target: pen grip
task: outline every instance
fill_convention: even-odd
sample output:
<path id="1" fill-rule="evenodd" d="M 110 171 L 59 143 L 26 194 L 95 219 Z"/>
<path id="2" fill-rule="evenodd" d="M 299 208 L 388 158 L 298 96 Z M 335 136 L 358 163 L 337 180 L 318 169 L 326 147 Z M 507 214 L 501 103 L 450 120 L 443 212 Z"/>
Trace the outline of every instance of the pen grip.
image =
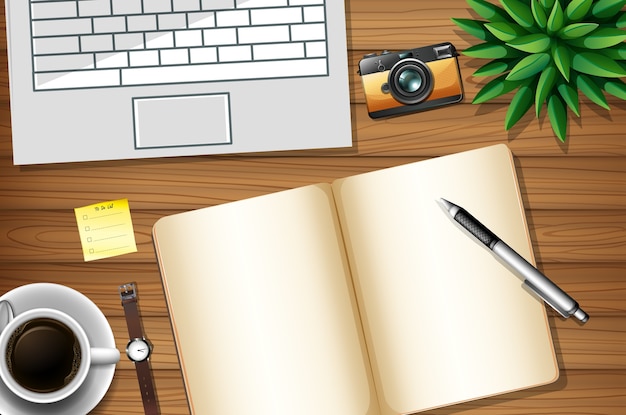
<path id="1" fill-rule="evenodd" d="M 481 242 L 491 249 L 499 239 L 498 237 L 469 213 L 463 209 L 459 209 L 454 218 L 461 225 Z"/>
<path id="2" fill-rule="evenodd" d="M 524 278 L 524 283 L 560 314 L 566 318 L 573 314 L 579 307 L 577 302 L 562 290 L 548 278 L 506 244 L 501 241 L 492 249 L 497 255 L 514 269 L 518 274 Z"/>

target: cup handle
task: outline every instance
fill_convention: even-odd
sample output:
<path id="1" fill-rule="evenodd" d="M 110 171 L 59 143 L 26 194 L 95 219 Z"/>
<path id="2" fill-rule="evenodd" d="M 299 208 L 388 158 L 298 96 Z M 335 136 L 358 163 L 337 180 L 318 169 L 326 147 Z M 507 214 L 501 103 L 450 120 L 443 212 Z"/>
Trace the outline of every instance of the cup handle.
<path id="1" fill-rule="evenodd" d="M 120 359 L 120 353 L 118 349 L 114 348 L 90 348 L 91 360 L 91 365 L 100 365 L 113 364 L 117 363 Z"/>
<path id="2" fill-rule="evenodd" d="M 13 309 L 11 305 L 7 300 L 2 300 L 4 301 L 0 301 L 0 333 L 7 326 L 14 317 Z"/>

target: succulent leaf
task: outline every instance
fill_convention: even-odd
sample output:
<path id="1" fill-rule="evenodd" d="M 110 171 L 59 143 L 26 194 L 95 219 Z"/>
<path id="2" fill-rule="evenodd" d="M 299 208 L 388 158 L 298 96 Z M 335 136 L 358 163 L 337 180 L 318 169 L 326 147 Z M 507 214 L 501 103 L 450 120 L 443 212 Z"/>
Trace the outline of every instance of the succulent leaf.
<path id="1" fill-rule="evenodd" d="M 614 28 L 599 28 L 587 36 L 582 37 L 575 39 L 569 40 L 568 44 L 578 47 L 590 49 L 605 49 L 619 44 L 626 40 L 626 31 Z"/>
<path id="2" fill-rule="evenodd" d="M 504 8 L 511 18 L 521 26 L 527 28 L 532 28 L 534 25 L 534 18 L 532 14 L 531 10 L 528 4 L 523 2 L 519 0 L 500 0 L 500 2 Z"/>
<path id="3" fill-rule="evenodd" d="M 571 55 L 569 49 L 563 45 L 558 44 L 552 48 L 552 57 L 557 67 L 565 79 L 569 81 L 570 75 L 571 59 Z"/>
<path id="4" fill-rule="evenodd" d="M 609 18 L 613 16 L 621 10 L 626 4 L 626 0 L 600 0 L 594 4 L 591 10 L 591 13 L 594 17 L 602 19 L 605 18 Z"/>
<path id="5" fill-rule="evenodd" d="M 522 85 L 513 97 L 509 107 L 505 116 L 505 130 L 508 130 L 518 122 L 530 108 L 533 102 L 533 89 L 528 82 Z"/>
<path id="6" fill-rule="evenodd" d="M 580 52 L 573 55 L 572 60 L 571 67 L 577 71 L 587 75 L 613 78 L 617 78 L 626 76 L 626 70 L 614 60 L 601 54 L 592 52 Z"/>
<path id="7" fill-rule="evenodd" d="M 484 24 L 485 22 L 469 19 L 455 18 L 450 19 L 458 26 L 465 31 L 473 36 L 486 41 L 494 39 L 494 36 L 485 28 Z"/>
<path id="8" fill-rule="evenodd" d="M 564 14 L 561 6 L 560 1 L 556 1 L 548 18 L 546 29 L 548 34 L 552 35 L 558 32 L 563 26 L 565 22 Z"/>
<path id="9" fill-rule="evenodd" d="M 557 70 L 554 65 L 549 65 L 541 74 L 538 81 L 536 89 L 535 98 L 535 102 L 536 116 L 539 117 L 542 105 L 552 91 L 557 79 Z"/>
<path id="10" fill-rule="evenodd" d="M 566 141 L 567 125 L 567 116 L 565 104 L 563 102 L 561 97 L 557 94 L 552 94 L 548 100 L 548 113 L 553 131 L 562 143 Z"/>
<path id="11" fill-rule="evenodd" d="M 551 59 L 549 53 L 537 53 L 525 57 L 518 62 L 511 70 L 507 76 L 507 80 L 520 80 L 528 78 L 543 70 L 549 63 Z"/>
<path id="12" fill-rule="evenodd" d="M 519 50 L 530 53 L 539 53 L 544 52 L 549 49 L 552 42 L 551 38 L 547 35 L 540 33 L 523 36 L 506 43 L 507 45 Z"/>
<path id="13" fill-rule="evenodd" d="M 602 107 L 608 110 L 611 110 L 602 91 L 600 87 L 588 77 L 580 73 L 576 78 L 576 84 L 579 90 L 585 95 L 593 102 Z"/>
<path id="14" fill-rule="evenodd" d="M 590 33 L 596 29 L 599 25 L 596 23 L 574 23 L 566 26 L 561 29 L 557 34 L 558 37 L 565 40 L 574 39 L 584 36 Z"/>
<path id="15" fill-rule="evenodd" d="M 513 58 L 522 56 L 521 52 L 509 47 L 505 45 L 488 42 L 472 46 L 466 49 L 463 54 L 470 57 L 479 58 L 495 59 L 508 58 Z"/>
<path id="16" fill-rule="evenodd" d="M 599 87 L 608 93 L 623 100 L 626 100 L 626 84 L 622 81 L 618 79 L 594 78 Z"/>
<path id="17" fill-rule="evenodd" d="M 517 59 L 510 60 L 495 60 L 488 63 L 484 65 L 473 73 L 473 76 L 479 77 L 484 76 L 491 76 L 498 75 L 505 72 L 509 71 L 518 61 Z"/>
<path id="18" fill-rule="evenodd" d="M 618 13 L 610 17 L 602 19 L 600 18 L 594 18 L 594 17 L 590 15 L 586 18 L 589 20 L 594 20 L 601 24 L 601 26 L 606 27 L 619 28 L 618 23 L 620 19 L 622 13 L 626 13 L 626 11 L 625 11 Z"/>
<path id="19" fill-rule="evenodd" d="M 527 30 L 517 24 L 508 22 L 496 22 L 492 23 L 486 23 L 485 26 L 495 37 L 502 41 L 507 42 L 515 39 L 521 36 L 529 34 Z"/>
<path id="20" fill-rule="evenodd" d="M 561 80 L 557 84 L 557 89 L 564 101 L 567 105 L 576 115 L 580 117 L 579 101 L 578 94 L 578 90 L 568 83 Z"/>
<path id="21" fill-rule="evenodd" d="M 531 0 L 531 11 L 533 15 L 535 21 L 538 27 L 545 30 L 547 23 L 547 17 L 546 10 L 540 5 L 538 1 L 534 0 Z"/>
<path id="22" fill-rule="evenodd" d="M 626 60 L 626 46 L 625 42 L 610 48 L 600 50 L 596 51 L 614 60 L 618 61 L 622 60 Z"/>
<path id="23" fill-rule="evenodd" d="M 544 8 L 544 9 L 548 10 L 552 8 L 555 1 L 556 0 L 539 0 L 541 4 Z"/>
<path id="24" fill-rule="evenodd" d="M 490 81 L 477 93 L 472 103 L 477 104 L 483 103 L 502 95 L 509 93 L 521 85 L 524 81 L 510 81 L 506 79 L 506 75 L 502 75 Z"/>
<path id="25" fill-rule="evenodd" d="M 591 8 L 593 1 L 591 0 L 572 0 L 567 6 L 565 10 L 565 14 L 567 18 L 571 22 L 577 22 L 583 19 L 587 14 Z"/>
<path id="26" fill-rule="evenodd" d="M 472 9 L 479 15 L 483 18 L 492 22 L 508 22 L 512 21 L 506 12 L 502 9 L 484 0 L 467 0 L 467 2 Z"/>
<path id="27" fill-rule="evenodd" d="M 625 28 L 626 26 L 626 12 L 622 12 L 616 21 L 616 27 L 619 28 Z"/>

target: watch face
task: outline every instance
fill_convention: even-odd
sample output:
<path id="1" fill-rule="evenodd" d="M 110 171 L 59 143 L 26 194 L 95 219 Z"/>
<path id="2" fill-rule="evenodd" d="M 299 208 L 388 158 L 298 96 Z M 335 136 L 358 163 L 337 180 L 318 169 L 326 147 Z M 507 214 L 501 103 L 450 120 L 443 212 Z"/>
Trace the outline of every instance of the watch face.
<path id="1" fill-rule="evenodd" d="M 131 340 L 127 346 L 126 352 L 128 357 L 133 361 L 138 362 L 145 360 L 149 357 L 150 353 L 150 347 L 148 343 L 143 339 L 135 339 Z"/>

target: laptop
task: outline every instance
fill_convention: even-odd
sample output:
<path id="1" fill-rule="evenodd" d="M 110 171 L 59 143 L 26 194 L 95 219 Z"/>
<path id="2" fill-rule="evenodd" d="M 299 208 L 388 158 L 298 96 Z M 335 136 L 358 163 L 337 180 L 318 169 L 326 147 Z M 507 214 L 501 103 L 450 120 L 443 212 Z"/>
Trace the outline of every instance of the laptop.
<path id="1" fill-rule="evenodd" d="M 346 147 L 352 145 L 344 1 L 326 0 L 6 0 L 6 8 L 13 149 L 14 165 L 85 161 Z"/>

